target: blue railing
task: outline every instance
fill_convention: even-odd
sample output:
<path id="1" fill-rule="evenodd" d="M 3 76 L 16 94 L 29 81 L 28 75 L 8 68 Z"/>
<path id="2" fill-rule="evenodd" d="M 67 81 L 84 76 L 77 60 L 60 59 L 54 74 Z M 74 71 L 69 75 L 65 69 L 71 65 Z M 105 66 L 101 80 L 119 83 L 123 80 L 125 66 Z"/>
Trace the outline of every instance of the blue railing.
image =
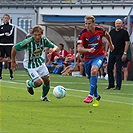
<path id="1" fill-rule="evenodd" d="M 38 4 L 42 5 L 53 4 L 51 5 L 57 4 L 62 5 L 66 4 L 75 5 L 73 4 L 82 5 L 88 4 L 92 4 L 96 5 L 94 4 L 107 5 L 117 5 L 115 4 L 122 5 L 120 4 L 125 5 L 129 5 L 133 4 L 133 0 L 0 0 L 0 4 L 3 5 L 8 5 L 12 4 L 19 5 L 28 5 L 26 4 L 31 5 L 40 5 Z"/>

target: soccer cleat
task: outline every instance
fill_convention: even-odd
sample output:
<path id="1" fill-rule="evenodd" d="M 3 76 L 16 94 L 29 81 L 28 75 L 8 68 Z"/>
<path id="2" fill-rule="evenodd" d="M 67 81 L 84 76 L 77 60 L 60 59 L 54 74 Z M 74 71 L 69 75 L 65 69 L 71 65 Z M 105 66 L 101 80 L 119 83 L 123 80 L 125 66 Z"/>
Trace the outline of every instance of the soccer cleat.
<path id="1" fill-rule="evenodd" d="M 46 102 L 50 102 L 52 100 L 49 100 L 46 96 L 44 97 L 41 96 L 41 100 Z"/>
<path id="2" fill-rule="evenodd" d="M 94 108 L 95 107 L 99 105 L 99 101 L 95 99 L 95 100 L 93 104 Z"/>
<path id="3" fill-rule="evenodd" d="M 100 101 L 101 97 L 100 95 L 95 99 L 98 101 Z"/>
<path id="4" fill-rule="evenodd" d="M 27 80 L 26 83 L 27 87 L 27 91 L 32 95 L 34 94 L 34 92 L 33 88 L 29 86 L 29 83 L 28 85 L 29 80 Z"/>
<path id="5" fill-rule="evenodd" d="M 90 103 L 94 100 L 93 99 L 91 96 L 87 96 L 85 100 L 83 101 L 86 103 Z"/>
<path id="6" fill-rule="evenodd" d="M 99 105 L 99 102 L 101 98 L 100 94 L 95 100 L 93 104 L 94 108 L 95 107 Z"/>
<path id="7" fill-rule="evenodd" d="M 0 77 L 1 80 L 3 78 L 1 77 Z"/>

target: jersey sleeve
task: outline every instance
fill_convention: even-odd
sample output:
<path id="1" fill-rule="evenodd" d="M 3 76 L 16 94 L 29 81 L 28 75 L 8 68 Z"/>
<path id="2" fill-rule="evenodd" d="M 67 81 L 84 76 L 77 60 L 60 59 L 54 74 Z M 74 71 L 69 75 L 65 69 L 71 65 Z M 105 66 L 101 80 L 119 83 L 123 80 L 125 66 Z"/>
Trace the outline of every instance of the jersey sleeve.
<path id="1" fill-rule="evenodd" d="M 29 38 L 24 40 L 14 45 L 15 49 L 19 51 L 26 49 L 28 44 L 32 41 L 32 37 Z"/>
<path id="2" fill-rule="evenodd" d="M 84 34 L 86 31 L 86 29 L 84 29 L 79 33 L 78 38 L 77 44 L 82 44 L 83 46 L 84 42 Z"/>
<path id="3" fill-rule="evenodd" d="M 96 26 L 95 29 L 101 32 L 102 36 L 106 36 L 107 31 L 106 30 L 103 26 Z"/>
<path id="4" fill-rule="evenodd" d="M 45 42 L 45 47 L 52 48 L 54 48 L 54 45 L 56 45 L 49 40 L 49 39 L 44 37 L 43 39 Z"/>

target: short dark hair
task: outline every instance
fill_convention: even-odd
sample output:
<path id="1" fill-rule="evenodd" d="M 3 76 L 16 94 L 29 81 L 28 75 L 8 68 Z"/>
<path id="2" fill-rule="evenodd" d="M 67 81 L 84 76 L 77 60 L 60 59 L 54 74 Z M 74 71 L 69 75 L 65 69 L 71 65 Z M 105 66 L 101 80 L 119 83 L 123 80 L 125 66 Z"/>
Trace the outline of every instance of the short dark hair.
<path id="1" fill-rule="evenodd" d="M 64 44 L 60 43 L 59 46 L 60 44 L 63 48 L 64 46 Z"/>

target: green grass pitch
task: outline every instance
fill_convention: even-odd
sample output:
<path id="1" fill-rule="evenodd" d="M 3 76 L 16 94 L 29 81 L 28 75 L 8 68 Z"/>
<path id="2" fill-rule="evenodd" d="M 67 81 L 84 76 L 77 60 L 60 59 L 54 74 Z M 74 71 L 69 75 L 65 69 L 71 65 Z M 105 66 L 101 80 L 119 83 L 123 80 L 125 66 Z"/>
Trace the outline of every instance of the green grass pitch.
<path id="1" fill-rule="evenodd" d="M 14 80 L 12 81 L 9 80 L 9 73 L 6 69 L 3 72 L 3 78 L 0 82 L 0 133 L 133 133 L 133 81 L 123 81 L 122 88 L 121 90 L 104 90 L 105 87 L 107 87 L 107 81 L 103 79 L 99 79 L 98 84 L 98 89 L 100 94 L 102 98 L 101 97 L 100 103 L 98 107 L 93 107 L 92 104 L 87 104 L 83 102 L 84 98 L 88 95 L 89 85 L 86 77 L 76 77 L 56 75 L 50 75 L 51 79 L 51 88 L 48 97 L 52 102 L 44 102 L 40 100 L 41 92 L 41 87 L 35 89 L 35 94 L 32 96 L 27 92 L 25 82 L 29 78 L 24 71 L 16 71 L 14 74 Z M 62 85 L 67 89 L 67 93 L 66 97 L 62 99 L 58 99 L 54 97 L 52 93 L 53 89 L 56 85 Z"/>

